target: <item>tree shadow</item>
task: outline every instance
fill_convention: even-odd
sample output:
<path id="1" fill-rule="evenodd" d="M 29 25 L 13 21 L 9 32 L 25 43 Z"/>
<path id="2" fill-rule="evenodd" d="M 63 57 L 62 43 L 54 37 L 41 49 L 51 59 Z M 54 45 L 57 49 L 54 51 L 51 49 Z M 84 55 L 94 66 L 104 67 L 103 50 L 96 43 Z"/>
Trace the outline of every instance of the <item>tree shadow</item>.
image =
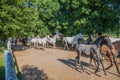
<path id="1" fill-rule="evenodd" d="M 29 48 L 29 46 L 18 45 L 14 45 L 13 47 L 12 45 L 12 49 L 15 51 L 21 51 L 25 50 Z"/>
<path id="2" fill-rule="evenodd" d="M 22 67 L 21 74 L 21 79 L 24 80 L 48 80 L 48 76 L 42 71 L 44 70 L 39 70 L 38 68 L 33 66 L 26 65 Z"/>

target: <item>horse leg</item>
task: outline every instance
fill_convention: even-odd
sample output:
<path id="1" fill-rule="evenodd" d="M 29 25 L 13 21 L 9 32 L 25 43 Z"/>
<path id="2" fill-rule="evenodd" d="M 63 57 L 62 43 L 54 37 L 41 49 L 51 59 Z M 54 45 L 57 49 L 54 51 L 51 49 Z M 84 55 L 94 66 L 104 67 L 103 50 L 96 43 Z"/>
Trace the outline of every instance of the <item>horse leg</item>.
<path id="1" fill-rule="evenodd" d="M 82 69 L 83 72 L 84 70 L 83 66 L 80 61 L 79 62 L 79 63 Z"/>
<path id="2" fill-rule="evenodd" d="M 116 68 L 118 73 L 120 74 L 120 73 L 117 62 L 117 56 L 114 55 L 113 58 Z"/>
<path id="3" fill-rule="evenodd" d="M 92 62 L 93 59 L 95 66 L 97 66 L 96 61 L 91 55 L 90 60 L 90 66 Z"/>
<path id="4" fill-rule="evenodd" d="M 36 50 L 38 46 L 38 43 L 36 43 Z"/>
<path id="5" fill-rule="evenodd" d="M 68 50 L 70 50 L 68 46 L 68 43 L 66 43 L 66 46 Z"/>
<path id="6" fill-rule="evenodd" d="M 64 47 L 64 51 L 66 49 L 67 43 L 65 41 Z"/>
<path id="7" fill-rule="evenodd" d="M 79 61 L 78 62 L 79 58 L 79 52 L 77 50 L 77 56 L 75 58 L 75 68 L 77 71 L 77 64 Z"/>
<path id="8" fill-rule="evenodd" d="M 38 43 L 38 49 L 40 49 L 40 43 Z"/>
<path id="9" fill-rule="evenodd" d="M 75 59 L 75 69 L 77 70 L 78 69 L 77 64 L 78 63 L 81 67 L 84 72 L 84 69 L 79 59 L 81 59 L 77 56 Z"/>
<path id="10" fill-rule="evenodd" d="M 95 63 L 97 63 L 96 67 L 97 65 L 97 67 L 94 73 L 97 73 L 99 68 L 100 63 L 100 59 L 98 55 L 95 56 L 94 54 L 93 58 Z"/>
<path id="11" fill-rule="evenodd" d="M 30 43 L 30 48 L 32 48 L 32 43 Z"/>
<path id="12" fill-rule="evenodd" d="M 89 62 L 90 66 L 92 62 L 92 56 L 90 56 L 90 64 Z"/>
<path id="13" fill-rule="evenodd" d="M 77 64 L 79 57 L 78 59 L 78 54 L 75 58 L 75 68 L 77 71 Z"/>
<path id="14" fill-rule="evenodd" d="M 97 68 L 94 73 L 97 73 L 99 68 L 99 61 L 97 60 L 96 59 L 97 65 L 98 63 Z"/>
<path id="15" fill-rule="evenodd" d="M 56 47 L 56 43 L 53 43 L 53 47 L 55 48 Z"/>
<path id="16" fill-rule="evenodd" d="M 97 66 L 95 58 L 94 60 L 93 58 L 95 66 Z"/>
<path id="17" fill-rule="evenodd" d="M 42 43 L 43 50 L 44 50 L 46 46 L 44 45 L 46 44 Z"/>
<path id="18" fill-rule="evenodd" d="M 100 62 L 101 64 L 105 75 L 107 75 L 102 61 L 101 59 Z"/>
<path id="19" fill-rule="evenodd" d="M 93 59 L 96 66 L 96 63 L 94 59 L 93 58 L 93 56 L 90 56 L 90 66 L 92 62 L 92 61 Z"/>
<path id="20" fill-rule="evenodd" d="M 111 67 L 113 66 L 113 59 L 112 61 L 113 56 L 112 55 L 108 55 L 108 57 L 110 61 L 111 64 L 109 64 L 111 65 L 104 69 L 107 70 Z"/>
<path id="21" fill-rule="evenodd" d="M 37 43 L 37 49 L 39 49 L 39 43 Z"/>
<path id="22" fill-rule="evenodd" d="M 80 60 L 81 56 L 81 52 L 78 52 L 78 59 L 77 63 L 81 66 L 82 70 L 83 72 L 84 70 L 83 65 L 82 65 Z"/>
<path id="23" fill-rule="evenodd" d="M 34 42 L 34 49 L 36 45 L 36 42 Z"/>
<path id="24" fill-rule="evenodd" d="M 80 61 L 81 53 L 82 52 L 77 51 L 77 55 L 75 59 L 75 69 L 78 69 L 77 66 L 78 63 L 82 68 L 83 72 L 84 71 L 83 67 Z"/>
<path id="25" fill-rule="evenodd" d="M 69 49 L 70 50 L 74 49 L 73 48 L 73 44 L 72 43 Z"/>

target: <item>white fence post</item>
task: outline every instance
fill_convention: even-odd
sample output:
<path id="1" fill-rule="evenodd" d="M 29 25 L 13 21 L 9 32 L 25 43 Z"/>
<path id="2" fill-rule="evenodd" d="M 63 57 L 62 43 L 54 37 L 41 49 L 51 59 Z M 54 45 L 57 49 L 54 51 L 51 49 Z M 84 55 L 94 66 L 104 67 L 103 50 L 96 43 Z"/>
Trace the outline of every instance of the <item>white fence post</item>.
<path id="1" fill-rule="evenodd" d="M 7 45 L 7 49 L 10 50 L 11 48 L 11 44 L 9 40 L 8 39 Z"/>
<path id="2" fill-rule="evenodd" d="M 13 59 L 12 50 L 8 49 L 10 50 L 5 50 L 4 52 L 4 56 L 5 70 L 5 74 L 6 80 L 18 80 L 16 74 L 14 63 Z"/>

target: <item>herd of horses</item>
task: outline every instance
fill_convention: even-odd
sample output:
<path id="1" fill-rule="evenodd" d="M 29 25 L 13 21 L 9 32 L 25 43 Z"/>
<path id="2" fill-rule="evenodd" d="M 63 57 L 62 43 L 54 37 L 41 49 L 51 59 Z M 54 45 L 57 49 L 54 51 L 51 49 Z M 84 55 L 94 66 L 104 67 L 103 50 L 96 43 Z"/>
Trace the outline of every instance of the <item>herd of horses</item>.
<path id="1" fill-rule="evenodd" d="M 113 66 L 113 64 L 115 64 L 117 72 L 119 73 L 117 74 L 120 74 L 119 67 L 118 69 L 117 57 L 119 53 L 120 47 L 120 39 L 109 38 L 108 36 L 101 36 L 98 38 L 93 42 L 90 38 L 85 42 L 82 34 L 78 34 L 78 35 L 71 37 L 60 37 L 59 35 L 55 35 L 52 37 L 51 38 L 48 34 L 47 36 L 43 38 L 37 37 L 32 39 L 31 42 L 31 48 L 32 46 L 40 48 L 39 47 L 39 45 L 42 45 L 44 49 L 45 48 L 49 45 L 47 44 L 52 44 L 54 48 L 55 47 L 56 47 L 57 40 L 61 40 L 61 43 L 64 44 L 63 48 L 68 50 L 74 47 L 77 53 L 77 56 L 75 58 L 75 66 L 77 70 L 80 65 L 81 67 L 84 72 L 84 69 L 80 61 L 81 55 L 85 54 L 86 55 L 90 56 L 90 65 L 92 61 L 93 60 L 97 68 L 96 67 L 95 73 L 98 72 L 99 66 L 101 63 L 105 76 L 106 74 L 106 70 Z M 109 59 L 111 64 L 107 67 L 105 69 L 103 62 L 103 56 L 101 55 L 106 55 Z"/>
<path id="2" fill-rule="evenodd" d="M 47 36 L 42 38 L 38 36 L 34 38 L 31 39 L 30 44 L 31 44 L 30 47 L 38 48 L 39 49 L 42 44 L 42 48 L 44 49 L 47 48 L 49 44 L 53 45 L 53 47 L 56 47 L 56 39 L 60 36 L 55 35 L 52 37 L 51 38 L 48 34 Z"/>
<path id="3" fill-rule="evenodd" d="M 91 38 L 88 38 L 85 42 L 83 36 L 81 33 L 78 34 L 72 37 L 66 37 L 59 35 L 55 35 L 51 37 L 48 34 L 47 36 L 42 38 L 38 36 L 31 39 L 30 42 L 30 47 L 33 48 L 31 47 L 38 48 L 38 50 L 41 46 L 44 50 L 45 49 L 50 46 L 48 45 L 50 44 L 54 47 L 56 47 L 57 42 L 59 41 L 61 45 L 62 43 L 63 45 L 63 49 L 71 50 L 69 49 L 73 48 L 77 52 L 77 56 L 75 58 L 75 69 L 79 69 L 78 68 L 80 65 L 82 69 L 84 72 L 84 68 L 80 61 L 82 55 L 86 55 L 90 57 L 90 64 L 91 64 L 93 60 L 95 64 L 96 69 L 95 72 L 96 73 L 97 73 L 100 65 L 101 64 L 103 70 L 105 75 L 107 74 L 106 71 L 107 70 L 115 64 L 117 72 L 118 72 L 119 75 L 120 73 L 118 65 L 117 58 L 120 53 L 120 39 L 109 38 L 109 36 L 101 36 L 99 37 L 94 41 L 93 42 Z M 111 64 L 107 67 L 105 69 L 103 62 L 103 55 L 106 55 L 109 59 Z M 25 39 L 21 40 L 24 41 L 24 40 Z M 26 43 L 24 42 L 23 42 L 24 44 Z"/>

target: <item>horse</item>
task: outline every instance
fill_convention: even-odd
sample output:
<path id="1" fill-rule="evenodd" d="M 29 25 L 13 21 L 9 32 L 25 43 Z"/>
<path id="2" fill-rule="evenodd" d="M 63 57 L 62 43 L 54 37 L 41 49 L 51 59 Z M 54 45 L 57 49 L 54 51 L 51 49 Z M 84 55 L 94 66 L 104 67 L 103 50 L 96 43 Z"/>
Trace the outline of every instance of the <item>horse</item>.
<path id="1" fill-rule="evenodd" d="M 71 37 L 65 37 L 63 38 L 64 50 L 66 47 L 69 51 L 72 47 L 75 47 L 73 46 L 77 44 L 78 37 L 79 38 L 83 40 L 84 39 L 82 34 L 80 33 L 75 36 Z M 69 45 L 71 45 L 70 49 L 69 47 L 68 44 Z"/>
<path id="2" fill-rule="evenodd" d="M 25 46 L 27 45 L 27 37 L 23 37 L 21 41 L 22 41 L 22 45 Z"/>
<path id="3" fill-rule="evenodd" d="M 47 46 L 47 42 L 50 40 L 50 36 L 48 35 L 46 36 L 42 38 L 41 38 L 38 36 L 36 41 L 37 45 L 38 49 L 40 44 L 41 46 L 42 44 L 42 46 L 44 50 Z"/>
<path id="4" fill-rule="evenodd" d="M 90 45 L 82 44 L 79 43 L 81 40 L 79 39 L 78 38 L 78 44 L 76 48 L 77 56 L 75 58 L 75 66 L 77 70 L 77 63 L 81 65 L 79 66 L 81 66 L 83 71 L 84 71 L 83 67 L 80 62 L 80 58 L 82 54 L 86 54 L 87 55 L 91 57 L 89 58 L 93 58 L 97 63 L 98 64 L 96 69 L 95 72 L 95 73 L 98 72 L 99 66 L 100 62 L 101 63 L 104 73 L 106 76 L 106 72 L 102 61 L 100 51 L 100 47 L 104 44 L 105 44 L 111 49 L 112 49 L 112 45 L 110 40 L 108 36 L 102 36 L 98 38 L 95 42 L 95 43 Z"/>
<path id="5" fill-rule="evenodd" d="M 63 47 L 63 44 L 60 43 L 63 43 L 64 34 L 60 33 L 59 34 L 55 34 L 57 35 L 56 44 L 57 47 Z"/>
<path id="6" fill-rule="evenodd" d="M 107 67 L 104 69 L 107 70 L 113 66 L 113 61 L 115 65 L 118 73 L 120 74 L 120 73 L 117 62 L 117 57 L 120 53 L 119 54 L 120 48 L 120 44 L 117 43 L 119 42 L 114 42 L 113 44 L 112 42 L 112 47 L 114 48 L 110 49 L 107 45 L 102 45 L 101 49 L 100 47 L 100 52 L 102 55 L 106 55 L 109 59 L 111 64 Z M 90 65 L 92 61 L 92 57 L 90 60 Z M 96 65 L 95 59 L 94 61 L 95 65 Z"/>
<path id="7" fill-rule="evenodd" d="M 60 39 L 59 35 L 53 35 L 48 41 L 47 40 L 48 44 L 52 44 L 52 45 L 55 49 L 56 45 L 57 42 L 56 41 Z"/>
<path id="8" fill-rule="evenodd" d="M 93 42 L 92 38 L 90 37 L 85 41 L 82 43 L 87 44 L 92 44 Z"/>
<path id="9" fill-rule="evenodd" d="M 116 50 L 118 50 L 118 56 L 116 57 L 120 58 L 120 41 L 115 41 L 117 42 L 112 43 Z"/>
<path id="10" fill-rule="evenodd" d="M 120 40 L 112 43 L 115 48 L 115 49 L 120 50 Z"/>
<path id="11" fill-rule="evenodd" d="M 73 39 L 75 37 L 64 37 L 63 39 L 64 49 L 67 48 L 69 50 L 70 49 L 68 45 L 72 45 Z"/>
<path id="12" fill-rule="evenodd" d="M 32 38 L 30 42 L 31 42 L 31 47 L 34 46 L 34 48 L 39 48 L 39 45 L 42 45 L 43 48 L 46 48 L 47 44 L 47 40 L 50 39 L 49 35 L 48 35 L 45 37 L 41 38 L 38 36 L 34 38 Z"/>
<path id="13" fill-rule="evenodd" d="M 31 49 L 33 46 L 35 48 L 38 41 L 37 42 L 37 37 L 35 37 L 31 39 L 30 41 L 30 45 Z"/>
<path id="14" fill-rule="evenodd" d="M 113 43 L 119 41 L 120 41 L 120 38 L 110 38 L 111 42 Z"/>

